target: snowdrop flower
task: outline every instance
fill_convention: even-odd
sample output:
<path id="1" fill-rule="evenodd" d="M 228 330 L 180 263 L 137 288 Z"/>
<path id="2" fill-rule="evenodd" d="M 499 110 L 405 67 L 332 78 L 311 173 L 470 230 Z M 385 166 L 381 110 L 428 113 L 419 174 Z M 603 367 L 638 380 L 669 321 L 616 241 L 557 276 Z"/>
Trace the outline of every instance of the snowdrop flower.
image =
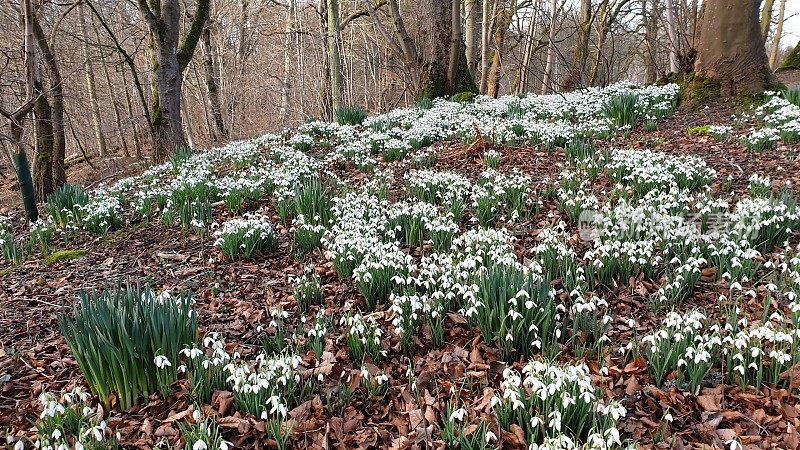
<path id="1" fill-rule="evenodd" d="M 167 357 L 162 355 L 158 355 L 154 358 L 154 362 L 158 369 L 163 369 L 171 366 L 171 364 Z"/>
<path id="2" fill-rule="evenodd" d="M 739 441 L 735 439 L 732 439 L 727 441 L 724 443 L 729 446 L 729 450 L 743 450 L 743 446 Z"/>
<path id="3" fill-rule="evenodd" d="M 451 422 L 455 421 L 462 422 L 467 412 L 466 410 L 462 408 L 458 408 L 452 412 L 449 419 Z"/>
<path id="4" fill-rule="evenodd" d="M 197 440 L 192 447 L 192 450 L 207 450 L 208 448 L 207 444 L 202 440 Z"/>

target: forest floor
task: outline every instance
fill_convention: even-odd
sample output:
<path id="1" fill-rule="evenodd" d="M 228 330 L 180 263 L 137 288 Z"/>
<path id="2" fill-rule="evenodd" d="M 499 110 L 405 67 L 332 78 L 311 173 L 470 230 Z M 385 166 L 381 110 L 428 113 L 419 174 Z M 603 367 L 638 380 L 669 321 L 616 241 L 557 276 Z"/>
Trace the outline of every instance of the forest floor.
<path id="1" fill-rule="evenodd" d="M 157 223 L 141 224 L 97 238 L 83 235 L 68 246 L 82 252 L 77 258 L 48 264 L 36 255 L 17 267 L 0 262 L 0 429 L 16 435 L 29 433 L 41 409 L 37 396 L 44 391 L 54 392 L 82 383 L 82 376 L 58 328 L 58 315 L 71 312 L 80 290 L 106 287 L 115 280 L 142 279 L 168 290 L 193 290 L 202 331 L 219 331 L 244 354 L 257 354 L 263 339 L 258 327 L 270 322 L 269 309 L 279 304 L 288 309 L 293 302 L 290 278 L 311 264 L 323 280 L 325 309 L 335 316 L 346 301 L 361 298 L 353 282 L 339 279 L 319 249 L 302 260 L 291 254 L 289 230 L 279 224 L 274 206 L 262 200 L 248 206 L 272 214 L 280 242 L 275 254 L 251 261 L 231 261 L 220 258 L 212 240 Z M 387 337 L 383 345 L 389 354 L 380 365 L 391 381 L 389 392 L 380 402 L 358 395 L 332 409 L 338 387 L 336 381 L 327 382 L 316 396 L 289 413 L 295 424 L 292 439 L 296 448 L 425 448 L 425 442 L 436 437 L 442 406 L 455 386 L 462 390 L 463 403 L 476 411 L 484 411 L 491 397 L 480 386 L 496 385 L 502 369 L 498 350 L 484 343 L 478 330 L 469 326 L 465 317 L 451 312 L 446 321 L 445 346 L 434 349 L 430 344 L 430 330 L 424 327 L 412 356 L 403 355 L 396 337 Z M 593 373 L 593 379 L 608 395 L 621 400 L 629 414 L 618 424 L 623 437 L 638 442 L 641 448 L 724 448 L 737 435 L 745 448 L 800 448 L 800 406 L 796 393 L 783 389 L 742 390 L 738 385 L 719 384 L 702 388 L 696 395 L 675 387 L 655 388 L 641 359 L 623 361 L 612 356 L 606 362 L 608 374 Z M 800 194 L 800 145 L 776 147 L 763 153 L 748 152 L 737 142 L 718 143 L 708 136 L 689 136 L 689 127 L 727 123 L 737 108 L 723 103 L 691 111 L 680 111 L 658 123 L 658 132 L 636 132 L 609 145 L 700 157 L 718 172 L 714 187 L 730 177 L 735 190 L 743 194 L 753 173 L 771 176 L 774 186 L 790 183 L 793 191 Z M 179 391 L 166 400 L 153 395 L 149 402 L 126 412 L 112 410 L 108 426 L 118 432 L 126 448 L 148 449 L 161 439 L 175 441 L 179 433 L 176 422 L 185 417 L 192 406 Z M 647 306 L 647 299 L 659 286 L 645 279 L 636 279 L 626 286 L 614 286 L 608 293 L 615 317 L 609 332 L 612 348 L 627 345 L 633 333 L 642 336 L 655 330 L 663 317 Z M 257 419 L 232 412 L 230 393 L 218 392 L 204 410 L 216 416 L 225 437 L 238 448 L 269 448 Z M 557 178 L 565 157 L 558 151 L 500 147 L 504 169 L 517 168 L 537 181 Z M 555 204 L 546 200 L 540 212 L 521 225 L 514 248 L 527 258 L 540 229 L 556 222 Z M 472 177 L 484 168 L 460 143 L 448 143 L 433 169 L 454 171 Z M 348 356 L 342 333 L 327 338 L 326 349 L 331 381 L 360 369 Z M 713 273 L 704 271 L 701 281 L 685 305 L 712 309 L 725 288 L 715 281 Z M 115 177 L 113 167 L 99 171 L 84 164 L 69 174 L 86 185 Z M 503 431 L 504 448 L 521 448 L 524 437 Z M 413 364 L 418 395 L 410 393 L 405 371 Z M 385 330 L 390 329 L 388 312 L 374 314 Z M 664 430 L 663 411 L 673 411 L 673 422 Z M 630 316 L 638 319 L 635 331 L 624 325 Z M 341 176 L 360 177 L 364 175 L 346 169 Z M 124 173 L 136 166 L 126 161 Z M 656 434 L 662 437 L 661 443 L 652 443 Z M 7 181 L 1 190 L 11 193 Z"/>

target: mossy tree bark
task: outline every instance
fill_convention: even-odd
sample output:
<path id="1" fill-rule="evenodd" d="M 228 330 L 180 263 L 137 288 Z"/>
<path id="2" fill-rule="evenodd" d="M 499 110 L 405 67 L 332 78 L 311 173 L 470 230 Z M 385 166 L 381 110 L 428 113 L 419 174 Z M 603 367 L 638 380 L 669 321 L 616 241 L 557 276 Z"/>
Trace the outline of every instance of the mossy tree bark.
<path id="1" fill-rule="evenodd" d="M 66 183 L 66 174 L 64 164 L 66 149 L 66 143 L 64 121 L 64 104 L 63 85 L 60 70 L 56 57 L 34 13 L 32 20 L 33 33 L 40 51 L 44 65 L 48 72 L 50 83 L 47 100 L 50 111 L 50 119 L 48 132 L 52 132 L 52 150 L 49 159 L 50 168 L 42 175 L 51 179 L 48 186 L 43 186 L 39 193 L 44 198 L 55 189 Z M 37 162 L 41 159 L 37 155 Z"/>
<path id="2" fill-rule="evenodd" d="M 785 57 L 777 71 L 800 69 L 800 41 Z"/>
<path id="3" fill-rule="evenodd" d="M 52 109 L 47 97 L 44 94 L 41 81 L 37 76 L 34 80 L 35 91 L 39 94 L 34 107 L 35 127 L 35 158 L 33 168 L 33 180 L 36 200 L 42 202 L 53 192 L 54 188 L 53 181 L 52 164 L 54 145 L 54 138 L 52 114 Z"/>
<path id="4" fill-rule="evenodd" d="M 773 12 L 774 0 L 765 0 L 761 12 L 760 25 L 762 37 L 765 43 L 768 37 L 771 25 L 772 13 Z"/>
<path id="5" fill-rule="evenodd" d="M 760 0 L 706 0 L 701 21 L 701 30 L 697 50 L 695 65 L 694 89 L 702 88 L 704 96 L 743 96 L 762 92 L 772 84 L 772 77 L 760 28 L 759 18 Z"/>
<path id="6" fill-rule="evenodd" d="M 209 14 L 210 0 L 196 0 L 194 15 L 185 35 L 181 39 L 180 31 L 181 3 L 177 0 L 137 0 L 140 12 L 147 24 L 153 40 L 153 98 L 150 115 L 153 133 L 153 162 L 163 162 L 174 152 L 175 148 L 186 144 L 183 128 L 181 109 L 181 92 L 183 79 L 182 75 L 189 63 L 196 48 Z"/>
<path id="7" fill-rule="evenodd" d="M 417 98 L 432 98 L 448 96 L 463 92 L 478 92 L 473 76 L 470 71 L 465 52 L 461 22 L 461 0 L 425 0 L 421 2 L 422 16 L 426 18 L 428 22 L 423 28 L 429 31 L 423 39 L 421 57 L 421 63 L 422 71 Z"/>

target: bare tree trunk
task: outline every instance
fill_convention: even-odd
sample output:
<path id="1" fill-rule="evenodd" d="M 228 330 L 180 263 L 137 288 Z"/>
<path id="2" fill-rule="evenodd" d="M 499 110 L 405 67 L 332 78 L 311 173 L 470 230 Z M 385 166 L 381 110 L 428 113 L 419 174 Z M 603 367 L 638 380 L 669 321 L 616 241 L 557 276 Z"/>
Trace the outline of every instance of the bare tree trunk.
<path id="1" fill-rule="evenodd" d="M 181 96 L 180 100 L 182 112 L 182 115 L 184 119 L 182 123 L 185 128 L 185 133 L 187 140 L 186 144 L 191 148 L 197 148 L 197 144 L 192 127 L 189 112 L 188 103 L 186 100 L 186 96 Z"/>
<path id="2" fill-rule="evenodd" d="M 460 0 L 423 0 L 420 4 L 420 13 L 426 20 L 423 28 L 428 30 L 422 40 L 420 88 L 417 98 L 434 98 L 456 94 L 462 92 L 473 92 L 477 90 L 473 79 L 467 68 L 466 57 L 462 49 L 460 18 Z"/>
<path id="3" fill-rule="evenodd" d="M 646 70 L 645 78 L 647 83 L 654 83 L 657 78 L 656 56 L 658 50 L 656 41 L 658 32 L 659 0 L 652 0 L 652 7 L 646 23 L 645 36 L 645 42 L 647 51 Z M 643 0 L 643 15 L 649 0 Z"/>
<path id="4" fill-rule="evenodd" d="M 479 30 L 478 25 L 478 21 L 481 15 L 480 0 L 465 0 L 464 4 L 465 16 L 465 25 L 464 29 L 465 39 L 465 51 L 468 67 L 473 78 L 477 75 L 478 57 L 478 34 Z"/>
<path id="5" fill-rule="evenodd" d="M 181 39 L 180 32 L 181 6 L 179 0 L 163 0 L 149 4 L 147 0 L 138 0 L 139 9 L 150 31 L 154 45 L 154 71 L 153 98 L 151 118 L 153 134 L 153 162 L 163 162 L 179 146 L 185 145 L 185 140 L 181 110 L 181 92 L 183 79 L 182 75 L 189 63 L 198 43 L 209 14 L 210 0 L 197 0 L 194 15 L 185 35 Z"/>
<path id="6" fill-rule="evenodd" d="M 244 63 L 246 59 L 246 55 L 249 44 L 248 27 L 249 29 L 249 0 L 241 0 L 239 27 L 239 43 L 236 54 L 240 75 L 244 75 Z"/>
<path id="7" fill-rule="evenodd" d="M 294 32 L 294 25 L 296 4 L 295 0 L 288 0 L 288 5 L 285 30 L 285 42 L 283 56 L 283 76 L 281 80 L 281 100 L 279 110 L 279 114 L 282 119 L 286 120 L 289 108 L 290 94 L 293 86 L 292 82 L 294 78 L 292 74 L 291 55 L 292 50 L 297 44 Z"/>
<path id="8" fill-rule="evenodd" d="M 588 43 L 593 17 L 591 0 L 581 0 L 580 17 L 577 33 L 577 42 L 570 70 L 562 84 L 563 90 L 572 90 L 584 86 L 586 56 L 588 52 Z"/>
<path id="9" fill-rule="evenodd" d="M 55 54 L 47 39 L 34 13 L 31 23 L 35 37 L 50 78 L 50 104 L 51 112 L 50 116 L 53 139 L 50 176 L 52 177 L 52 188 L 56 189 L 67 182 L 64 164 L 66 149 L 66 141 L 64 125 L 64 101 L 62 80 Z"/>
<path id="10" fill-rule="evenodd" d="M 52 161 L 54 141 L 54 136 L 52 122 L 52 110 L 43 88 L 40 74 L 35 69 L 33 82 L 35 92 L 37 96 L 34 109 L 35 125 L 35 158 L 33 164 L 33 181 L 37 201 L 43 202 L 54 189 L 52 171 Z"/>
<path id="11" fill-rule="evenodd" d="M 590 86 L 595 86 L 596 81 L 603 52 L 603 48 L 608 30 L 609 16 L 610 12 L 609 9 L 608 0 L 601 0 L 598 13 L 597 38 L 596 46 L 589 75 L 588 84 Z"/>
<path id="12" fill-rule="evenodd" d="M 120 136 L 125 156 L 129 158 L 130 153 L 126 135 L 122 128 L 122 125 L 120 109 L 114 95 L 111 95 L 111 100 L 113 107 L 115 121 L 117 132 Z M 109 93 L 114 93 L 114 88 L 111 79 L 107 64 L 103 61 L 101 64 Z M 94 29 L 96 38 L 100 43 L 100 36 L 98 28 L 92 22 L 92 28 Z"/>
<path id="13" fill-rule="evenodd" d="M 780 43 L 783 31 L 783 26 L 785 11 L 786 0 L 781 0 L 780 7 L 779 5 L 778 20 L 776 30 L 771 45 L 769 60 L 770 68 L 774 71 L 778 65 L 778 53 L 780 49 Z"/>
<path id="14" fill-rule="evenodd" d="M 769 31 L 771 26 L 772 12 L 774 4 L 774 0 L 765 0 L 761 11 L 761 15 L 760 24 L 762 37 L 765 43 L 769 35 Z"/>
<path id="15" fill-rule="evenodd" d="M 701 22 L 701 29 L 695 64 L 695 93 L 704 96 L 738 96 L 763 92 L 772 83 L 772 75 L 770 70 L 758 20 L 760 0 L 706 0 Z"/>
<path id="16" fill-rule="evenodd" d="M 602 0 L 599 7 L 596 31 L 597 35 L 596 50 L 590 71 L 589 80 L 588 84 L 591 86 L 597 85 L 599 70 L 604 48 L 610 28 L 617 19 L 621 11 L 631 0 L 618 0 L 612 4 L 609 0 Z M 647 18 L 644 14 L 642 18 Z"/>
<path id="17" fill-rule="evenodd" d="M 26 102 L 16 110 L 12 112 L 0 111 L 8 120 L 9 124 L 11 141 L 15 144 L 17 150 L 14 159 L 17 177 L 23 202 L 28 220 L 32 222 L 38 220 L 38 210 L 36 205 L 34 188 L 24 144 L 22 140 L 24 131 L 23 124 L 28 113 L 35 107 L 37 94 L 34 85 L 36 63 L 34 23 L 34 12 L 31 0 L 22 0 L 21 6 L 24 29 L 24 43 L 26 86 Z"/>
<path id="18" fill-rule="evenodd" d="M 489 56 L 490 42 L 497 5 L 498 0 L 483 0 L 483 6 L 481 28 L 481 59 L 480 82 L 479 91 L 483 93 L 487 92 L 487 86 L 489 66 Z"/>
<path id="19" fill-rule="evenodd" d="M 528 24 L 527 35 L 525 38 L 525 44 L 522 62 L 519 68 L 519 74 L 517 80 L 516 93 L 526 92 L 528 83 L 530 66 L 533 55 L 533 45 L 534 37 L 537 33 L 538 23 L 538 12 L 540 11 L 543 0 L 536 0 L 533 7 L 533 12 Z"/>
<path id="20" fill-rule="evenodd" d="M 679 45 L 680 45 L 677 34 L 677 21 L 675 13 L 673 0 L 665 0 L 666 18 L 667 31 L 669 42 L 669 55 L 670 73 L 676 73 L 680 70 L 678 58 L 679 52 Z"/>
<path id="21" fill-rule="evenodd" d="M 85 76 L 90 105 L 90 110 L 93 129 L 98 153 L 100 157 L 105 157 L 107 153 L 107 145 L 102 125 L 96 89 L 96 85 L 94 73 L 92 65 L 85 15 L 83 6 L 79 6 L 79 21 L 82 40 Z"/>
<path id="22" fill-rule="evenodd" d="M 332 109 L 334 113 L 342 106 L 343 84 L 340 50 L 341 36 L 340 34 L 338 0 L 327 0 L 327 40 L 331 87 L 331 97 Z"/>
<path id="23" fill-rule="evenodd" d="M 219 143 L 228 139 L 228 132 L 225 127 L 219 95 L 219 90 L 216 78 L 217 71 L 215 70 L 213 48 L 211 40 L 211 23 L 204 28 L 201 39 L 203 54 L 203 63 L 206 91 L 211 117 L 213 124 L 211 136 L 214 143 Z"/>
<path id="24" fill-rule="evenodd" d="M 136 157 L 141 158 L 142 157 L 141 150 L 143 145 L 140 139 L 138 129 L 136 117 L 134 116 L 132 102 L 128 87 L 127 78 L 124 71 L 122 71 L 122 79 L 125 92 L 126 103 L 129 120 L 131 125 Z"/>
<path id="25" fill-rule="evenodd" d="M 502 6 L 495 20 L 494 45 L 492 56 L 492 61 L 487 78 L 487 88 L 486 95 L 496 98 L 499 94 L 500 80 L 500 74 L 503 56 L 505 49 L 505 38 L 508 27 L 511 21 L 511 16 L 515 13 L 504 6 Z"/>
<path id="26" fill-rule="evenodd" d="M 551 9 L 550 24 L 546 62 L 542 80 L 541 95 L 547 94 L 550 90 L 550 81 L 553 67 L 555 52 L 555 41 L 557 12 L 557 0 L 551 0 Z"/>
<path id="27" fill-rule="evenodd" d="M 447 74 L 446 79 L 448 90 L 453 91 L 456 89 L 460 58 L 463 53 L 462 44 L 463 40 L 461 22 L 461 0 L 452 0 L 451 9 L 450 40 L 450 48 L 448 57 Z"/>
<path id="28" fill-rule="evenodd" d="M 330 56 L 328 52 L 329 45 L 328 41 L 327 12 L 327 0 L 318 0 L 319 20 L 320 28 L 319 33 L 323 40 L 323 45 L 324 53 L 321 59 L 320 69 L 322 76 L 317 76 L 321 81 L 321 85 L 318 89 L 320 108 L 323 117 L 329 120 L 333 120 L 335 112 L 332 107 L 332 101 L 331 96 L 332 92 L 331 85 L 330 62 Z M 298 69 L 303 63 L 302 58 L 298 57 L 297 65 Z"/>

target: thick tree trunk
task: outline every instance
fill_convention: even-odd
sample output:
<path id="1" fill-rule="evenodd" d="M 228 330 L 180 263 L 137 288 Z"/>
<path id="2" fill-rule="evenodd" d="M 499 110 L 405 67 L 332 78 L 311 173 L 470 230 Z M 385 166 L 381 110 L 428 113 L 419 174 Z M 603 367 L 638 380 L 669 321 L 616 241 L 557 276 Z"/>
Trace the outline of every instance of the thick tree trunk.
<path id="1" fill-rule="evenodd" d="M 433 98 L 451 95 L 462 92 L 478 92 L 474 80 L 469 72 L 461 38 L 460 13 L 457 20 L 455 15 L 460 9 L 460 0 L 422 0 L 421 5 L 421 15 L 427 20 L 423 27 L 428 31 L 423 38 L 421 56 L 422 57 L 420 91 L 416 97 L 425 98 Z M 453 26 L 456 21 L 458 26 Z"/>
<path id="2" fill-rule="evenodd" d="M 695 64 L 695 82 L 693 88 L 695 92 L 695 98 L 715 95 L 730 96 L 739 96 L 762 92 L 773 83 L 759 24 L 759 12 L 760 0 L 706 0 L 701 21 L 701 28 Z"/>
<path id="3" fill-rule="evenodd" d="M 152 116 L 154 131 L 153 141 L 154 147 L 153 158 L 155 162 L 163 162 L 178 147 L 186 145 L 182 122 L 181 105 L 182 75 L 174 49 L 177 44 L 177 33 L 173 38 L 166 38 L 162 40 L 156 40 L 156 53 L 158 61 L 154 71 L 154 78 L 155 84 Z M 178 27 L 177 18 L 173 26 Z"/>
<path id="4" fill-rule="evenodd" d="M 325 50 L 325 57 L 321 65 L 321 71 L 323 76 L 321 77 L 321 85 L 318 89 L 320 104 L 320 109 L 323 117 L 329 120 L 333 120 L 334 116 L 334 112 L 332 108 L 331 90 L 330 59 L 327 52 L 328 46 L 327 9 L 327 0 L 318 0 L 318 8 L 320 12 L 319 16 L 320 26 L 319 34 L 323 40 L 323 47 Z M 298 66 L 302 65 L 302 61 L 298 60 Z"/>
<path id="5" fill-rule="evenodd" d="M 196 0 L 196 6 L 192 20 L 185 35 L 181 39 L 180 34 L 181 7 L 179 0 L 164 0 L 150 3 L 146 0 L 138 0 L 139 9 L 149 27 L 153 43 L 153 92 L 152 111 L 150 115 L 153 135 L 153 161 L 159 163 L 167 159 L 177 147 L 186 146 L 181 110 L 181 92 L 183 79 L 182 75 L 189 63 L 199 41 L 209 13 L 210 0 Z M 161 8 L 154 11 L 153 7 Z"/>
<path id="6" fill-rule="evenodd" d="M 23 124 L 26 116 L 36 105 L 37 90 L 35 84 L 37 65 L 35 47 L 36 43 L 35 36 L 35 14 L 33 9 L 32 0 L 22 0 L 21 5 L 25 36 L 24 41 L 26 84 L 26 103 L 11 114 L 2 114 L 8 118 L 12 141 L 16 147 L 17 151 L 14 157 L 17 177 L 27 218 L 32 222 L 38 220 L 38 209 L 36 204 L 34 186 L 30 170 L 30 166 L 22 139 L 24 129 Z"/>
<path id="7" fill-rule="evenodd" d="M 778 15 L 778 20 L 774 37 L 771 44 L 769 59 L 770 68 L 774 71 L 777 67 L 778 61 L 778 54 L 780 47 L 780 43 L 783 31 L 783 26 L 785 11 L 786 0 L 781 0 Z"/>
<path id="8" fill-rule="evenodd" d="M 85 16 L 83 6 L 79 6 L 79 20 L 81 33 L 83 41 L 82 45 L 83 49 L 84 69 L 89 100 L 92 125 L 94 131 L 98 154 L 103 158 L 107 153 L 107 145 L 103 129 L 96 89 L 96 83 L 92 64 Z"/>
<path id="9" fill-rule="evenodd" d="M 219 90 L 216 78 L 216 71 L 214 61 L 213 47 L 211 41 L 211 29 L 210 25 L 205 27 L 202 35 L 203 63 L 206 90 L 211 117 L 213 125 L 211 136 L 215 143 L 219 143 L 228 139 L 228 132 L 225 127 L 219 95 Z"/>
<path id="10" fill-rule="evenodd" d="M 598 23 L 596 32 L 597 36 L 596 48 L 590 69 L 588 81 L 588 86 L 595 86 L 597 81 L 598 74 L 600 66 L 600 62 L 603 54 L 603 48 L 605 43 L 608 30 L 608 24 L 611 23 L 609 16 L 610 12 L 609 9 L 608 0 L 603 0 L 600 5 L 598 17 Z"/>
<path id="11" fill-rule="evenodd" d="M 423 67 L 422 82 L 422 97 L 434 98 L 446 95 L 452 26 L 451 18 L 452 10 L 452 4 L 450 0 L 422 0 L 421 5 L 421 15 L 426 18 L 426 28 L 429 32 L 423 37 L 422 50 Z"/>

